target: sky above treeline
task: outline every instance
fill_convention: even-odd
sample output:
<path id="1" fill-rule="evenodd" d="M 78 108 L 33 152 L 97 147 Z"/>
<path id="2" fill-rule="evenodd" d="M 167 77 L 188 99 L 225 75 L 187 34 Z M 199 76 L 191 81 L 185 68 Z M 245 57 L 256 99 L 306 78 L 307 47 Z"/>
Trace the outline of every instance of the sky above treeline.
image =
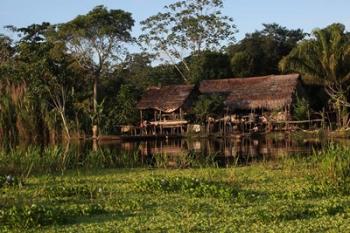
<path id="1" fill-rule="evenodd" d="M 350 30 L 350 0 L 224 0 L 224 14 L 233 17 L 239 31 L 236 35 L 237 40 L 242 39 L 246 33 L 249 33 L 262 28 L 262 23 L 271 23 L 275 22 L 290 29 L 302 28 L 306 32 L 310 32 L 315 28 L 321 28 L 335 22 L 339 22 L 345 24 L 348 30 Z M 121 9 L 131 12 L 136 22 L 133 31 L 134 36 L 141 34 L 139 22 L 144 19 L 161 11 L 165 5 L 175 2 L 177 0 L 0 0 L 0 33 L 9 34 L 9 32 L 2 28 L 6 25 L 13 25 L 19 27 L 27 26 L 34 23 L 49 22 L 53 24 L 66 22 L 72 19 L 78 15 L 86 13 L 98 5 L 104 5 L 110 9 Z"/>

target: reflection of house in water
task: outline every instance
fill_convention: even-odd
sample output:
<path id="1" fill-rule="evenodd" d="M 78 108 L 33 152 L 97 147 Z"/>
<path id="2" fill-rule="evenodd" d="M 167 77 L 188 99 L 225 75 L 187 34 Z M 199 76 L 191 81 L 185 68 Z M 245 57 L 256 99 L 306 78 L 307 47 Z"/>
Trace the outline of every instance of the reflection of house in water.
<path id="1" fill-rule="evenodd" d="M 152 155 L 159 154 L 175 155 L 182 154 L 187 154 L 188 152 L 187 146 L 185 145 L 185 141 L 180 139 L 174 139 L 170 140 L 165 140 L 167 141 L 160 140 L 144 141 L 139 144 L 139 149 L 142 156 Z"/>
<path id="2" fill-rule="evenodd" d="M 140 161 L 146 163 L 154 163 L 157 155 L 165 155 L 170 162 L 178 161 L 180 159 L 186 160 L 186 156 L 191 156 L 191 159 L 206 160 L 207 156 L 215 158 L 220 166 L 225 166 L 233 164 L 244 165 L 254 162 L 270 160 L 273 160 L 283 156 L 301 152 L 304 154 L 311 152 L 313 147 L 319 147 L 320 143 L 314 142 L 296 141 L 289 137 L 285 137 L 282 133 L 280 137 L 267 137 L 263 136 L 255 138 L 249 137 L 244 137 L 238 140 L 232 138 L 210 139 L 197 139 L 189 140 L 183 139 L 153 140 L 126 142 L 103 145 L 114 148 L 118 151 L 132 152 L 134 156 L 136 151 L 140 156 Z"/>
<path id="3" fill-rule="evenodd" d="M 141 121 L 141 134 L 166 134 L 170 133 L 175 134 L 181 134 L 186 128 L 188 122 L 186 121 L 184 117 L 192 104 L 192 100 L 194 87 L 193 85 L 171 85 L 173 86 L 153 87 L 149 88 L 137 105 L 137 107 L 140 111 Z"/>

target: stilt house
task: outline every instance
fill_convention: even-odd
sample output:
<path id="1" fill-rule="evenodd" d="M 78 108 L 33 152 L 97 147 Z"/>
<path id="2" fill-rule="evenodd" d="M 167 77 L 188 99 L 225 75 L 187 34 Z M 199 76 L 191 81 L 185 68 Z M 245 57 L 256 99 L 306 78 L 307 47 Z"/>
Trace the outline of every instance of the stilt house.
<path id="1" fill-rule="evenodd" d="M 191 107 L 194 95 L 194 85 L 172 85 L 170 86 L 156 87 L 152 87 L 147 90 L 137 105 L 140 112 L 141 122 L 141 127 L 151 126 L 154 131 L 153 133 L 157 132 L 163 133 L 163 129 L 169 129 L 173 132 L 177 130 L 182 131 L 187 123 L 184 117 L 186 113 L 189 109 Z"/>
<path id="2" fill-rule="evenodd" d="M 226 95 L 225 105 L 229 113 L 245 113 L 249 112 L 270 113 L 274 112 L 277 115 L 283 120 L 290 118 L 293 105 L 295 103 L 297 96 L 304 96 L 304 91 L 299 74 L 290 74 L 288 75 L 275 75 L 259 77 L 239 78 L 212 80 L 206 80 L 201 82 L 199 90 L 203 94 L 209 94 L 220 93 Z"/>

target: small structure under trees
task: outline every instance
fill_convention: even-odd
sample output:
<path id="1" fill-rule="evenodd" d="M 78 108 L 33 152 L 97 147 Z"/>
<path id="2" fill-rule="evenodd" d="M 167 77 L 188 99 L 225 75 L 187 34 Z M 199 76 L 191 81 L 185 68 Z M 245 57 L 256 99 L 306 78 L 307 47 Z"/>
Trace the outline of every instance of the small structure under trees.
<path id="1" fill-rule="evenodd" d="M 241 125 L 249 125 L 249 130 L 259 125 L 256 123 L 267 124 L 273 122 L 284 122 L 290 120 L 293 106 L 298 98 L 304 95 L 303 86 L 299 74 L 290 74 L 288 75 L 273 75 L 260 77 L 240 78 L 235 78 L 216 80 L 206 80 L 200 83 L 199 91 L 203 94 L 217 94 L 219 93 L 225 95 L 225 99 L 224 103 L 226 108 L 225 116 L 221 119 L 225 127 L 226 123 Z"/>
<path id="2" fill-rule="evenodd" d="M 172 86 L 152 87 L 147 90 L 137 105 L 137 107 L 140 111 L 141 129 L 142 134 L 147 134 L 151 133 L 155 134 L 160 133 L 160 134 L 167 133 L 182 133 L 188 123 L 184 117 L 188 111 L 192 104 L 194 93 L 194 85 L 170 85 Z"/>
<path id="3" fill-rule="evenodd" d="M 227 108 L 230 112 L 258 110 L 259 109 L 269 111 L 280 110 L 284 110 L 290 113 L 290 109 L 295 99 L 298 92 L 302 92 L 302 86 L 299 74 L 291 74 L 287 75 L 275 75 L 259 77 L 241 78 L 236 78 L 213 80 L 206 80 L 200 83 L 200 92 L 204 94 L 222 93 L 227 95 L 225 102 Z"/>

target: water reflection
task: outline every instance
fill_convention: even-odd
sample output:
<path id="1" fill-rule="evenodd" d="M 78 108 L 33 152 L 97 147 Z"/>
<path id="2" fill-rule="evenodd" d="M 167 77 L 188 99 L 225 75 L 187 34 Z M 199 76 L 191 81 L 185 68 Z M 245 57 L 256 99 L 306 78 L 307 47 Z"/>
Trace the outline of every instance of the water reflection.
<path id="1" fill-rule="evenodd" d="M 299 153 L 308 154 L 315 150 L 321 149 L 324 143 L 317 139 L 299 139 L 286 135 L 263 136 L 236 138 L 197 139 L 177 139 L 121 142 L 108 142 L 100 143 L 100 148 L 108 148 L 113 151 L 125 153 L 138 153 L 140 157 L 141 162 L 150 163 L 154 163 L 158 155 L 166 155 L 169 160 L 177 160 L 182 156 L 194 156 L 194 159 L 202 159 L 212 155 L 219 166 L 226 166 L 234 164 L 245 165 L 250 163 L 275 159 L 279 157 Z"/>
<path id="2" fill-rule="evenodd" d="M 324 140 L 309 138 L 291 136 L 287 134 L 264 135 L 252 137 L 233 138 L 193 139 L 176 139 L 160 140 L 100 142 L 95 149 L 91 141 L 79 141 L 61 145 L 22 145 L 0 150 L 0 173 L 9 174 L 26 174 L 33 171 L 41 172 L 39 171 L 62 172 L 68 169 L 82 169 L 126 168 L 145 167 L 156 167 L 167 168 L 174 167 L 178 168 L 212 166 L 216 166 L 225 167 L 233 165 L 243 166 L 262 161 L 272 161 L 281 157 L 296 154 L 309 154 L 314 150 L 318 150 L 329 143 L 329 139 Z M 350 140 L 336 141 L 342 144 L 349 144 Z"/>

